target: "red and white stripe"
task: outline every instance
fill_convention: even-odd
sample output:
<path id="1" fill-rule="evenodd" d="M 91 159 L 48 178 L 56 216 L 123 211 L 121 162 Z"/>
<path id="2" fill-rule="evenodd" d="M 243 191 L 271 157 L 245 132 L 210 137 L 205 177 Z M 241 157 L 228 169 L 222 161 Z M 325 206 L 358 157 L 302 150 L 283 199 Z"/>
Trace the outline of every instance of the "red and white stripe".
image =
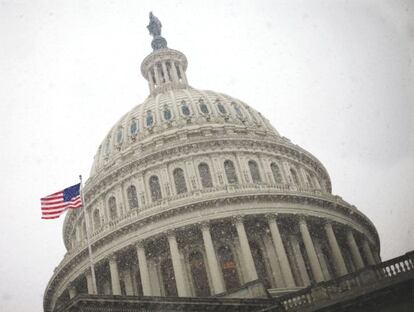
<path id="1" fill-rule="evenodd" d="M 82 207 L 82 203 L 80 195 L 73 198 L 69 201 L 64 201 L 63 191 L 62 191 L 49 195 L 41 199 L 42 219 L 55 219 L 59 217 L 68 209 L 70 208 L 74 209 Z"/>

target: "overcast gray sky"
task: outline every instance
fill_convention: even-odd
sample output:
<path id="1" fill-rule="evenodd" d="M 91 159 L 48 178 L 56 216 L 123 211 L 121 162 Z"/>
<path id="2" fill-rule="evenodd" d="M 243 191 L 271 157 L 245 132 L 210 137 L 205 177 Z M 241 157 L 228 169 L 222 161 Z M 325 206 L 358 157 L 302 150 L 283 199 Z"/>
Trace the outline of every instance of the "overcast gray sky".
<path id="1" fill-rule="evenodd" d="M 149 35 L 146 28 L 150 9 L 160 18 L 168 45 L 185 53 L 189 61 L 187 73 L 190 84 L 197 88 L 219 91 L 243 100 L 266 116 L 281 134 L 311 152 L 323 162 L 331 176 L 334 192 L 355 205 L 373 221 L 380 234 L 383 259 L 389 259 L 414 249 L 413 231 L 414 215 L 414 87 L 414 2 L 393 0 L 305 1 L 84 1 L 4 1 L 0 2 L 0 192 L 1 212 L 0 311 L 41 311 L 43 293 L 49 279 L 65 252 L 62 237 L 62 220 L 40 221 L 40 198 L 77 182 L 80 173 L 87 177 L 97 147 L 113 124 L 125 113 L 146 98 L 148 91 L 146 82 L 140 75 L 139 66 L 144 57 L 151 52 Z"/>

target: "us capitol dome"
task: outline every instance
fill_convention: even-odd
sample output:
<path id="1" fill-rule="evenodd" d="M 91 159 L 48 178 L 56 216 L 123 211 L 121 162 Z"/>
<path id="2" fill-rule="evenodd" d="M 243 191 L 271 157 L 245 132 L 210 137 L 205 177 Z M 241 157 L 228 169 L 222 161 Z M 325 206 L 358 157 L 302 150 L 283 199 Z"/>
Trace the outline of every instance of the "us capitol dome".
<path id="1" fill-rule="evenodd" d="M 342 276 L 380 262 L 380 246 L 378 234 L 372 222 L 356 208 L 331 192 L 331 182 L 328 172 L 317 158 L 279 134 L 264 116 L 242 101 L 222 93 L 201 90 L 191 87 L 187 78 L 187 58 L 183 53 L 169 48 L 161 33 L 161 22 L 151 14 L 150 30 L 153 50 L 142 62 L 141 73 L 148 82 L 150 93 L 143 103 L 135 107 L 116 122 L 97 149 L 89 178 L 84 186 L 85 208 L 69 211 L 64 221 L 63 236 L 67 252 L 51 278 L 44 295 L 44 311 L 58 311 L 71 299 L 80 294 L 111 296 L 223 298 L 256 298 L 275 297 Z M 94 270 L 92 275 L 87 242 L 88 229 Z"/>

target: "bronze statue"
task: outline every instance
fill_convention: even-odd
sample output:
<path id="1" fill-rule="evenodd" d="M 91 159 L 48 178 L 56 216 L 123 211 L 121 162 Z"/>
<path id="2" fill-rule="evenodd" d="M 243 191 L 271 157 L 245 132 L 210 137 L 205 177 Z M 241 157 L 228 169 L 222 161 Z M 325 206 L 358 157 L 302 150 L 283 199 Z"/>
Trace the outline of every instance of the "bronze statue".
<path id="1" fill-rule="evenodd" d="M 155 36 L 159 36 L 161 35 L 161 31 L 162 25 L 158 18 L 151 12 L 150 11 L 149 18 L 150 18 L 150 22 L 147 28 L 152 36 L 155 37 Z"/>

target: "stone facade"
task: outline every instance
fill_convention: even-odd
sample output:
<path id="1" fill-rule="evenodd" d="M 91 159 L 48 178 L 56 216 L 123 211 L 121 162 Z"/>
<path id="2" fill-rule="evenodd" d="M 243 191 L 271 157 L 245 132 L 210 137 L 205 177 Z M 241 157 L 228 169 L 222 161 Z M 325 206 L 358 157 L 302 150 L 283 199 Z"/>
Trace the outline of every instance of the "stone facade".
<path id="1" fill-rule="evenodd" d="M 70 299 L 80 294 L 99 295 L 185 297 L 257 297 L 287 294 L 310 285 L 342 276 L 380 262 L 380 245 L 376 229 L 367 217 L 340 197 L 332 194 L 330 176 L 317 158 L 280 135 L 261 114 L 241 101 L 217 92 L 197 90 L 189 86 L 186 76 L 187 60 L 183 53 L 165 47 L 154 51 L 143 61 L 141 70 L 149 85 L 150 94 L 146 100 L 121 118 L 112 128 L 98 149 L 90 175 L 84 189 L 85 209 L 68 212 L 64 222 L 63 233 L 67 254 L 55 270 L 45 292 L 44 311 L 56 311 Z M 265 289 L 240 292 L 243 287 L 259 280 Z M 92 251 L 95 274 L 91 272 L 88 254 L 87 231 Z"/>

